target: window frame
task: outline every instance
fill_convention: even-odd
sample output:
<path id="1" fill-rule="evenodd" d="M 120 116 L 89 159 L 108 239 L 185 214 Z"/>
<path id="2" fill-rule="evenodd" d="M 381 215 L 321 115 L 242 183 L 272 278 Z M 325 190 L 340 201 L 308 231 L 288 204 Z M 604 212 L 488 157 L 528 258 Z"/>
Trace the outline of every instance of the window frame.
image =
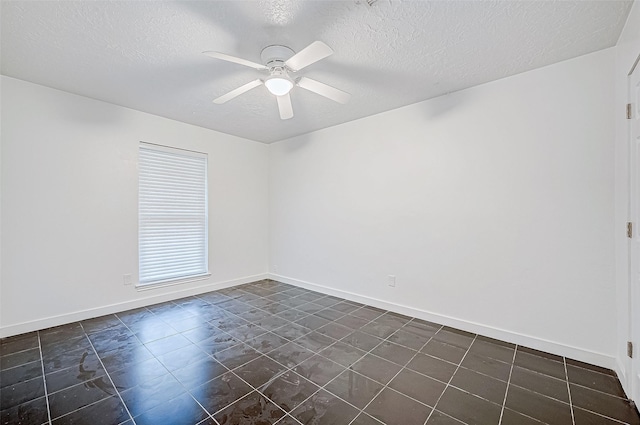
<path id="1" fill-rule="evenodd" d="M 181 284 L 196 281 L 208 279 L 211 275 L 209 268 L 209 204 L 208 200 L 209 196 L 208 183 L 208 154 L 203 152 L 140 141 L 138 147 L 138 207 L 137 211 L 138 217 L 138 281 L 135 286 L 137 290 L 145 290 Z M 156 152 L 194 158 L 199 158 L 204 159 L 204 227 L 203 231 L 204 243 L 203 257 L 204 267 L 204 271 L 188 275 L 176 276 L 163 279 L 153 280 L 142 282 L 142 266 L 141 235 L 143 216 L 140 203 L 141 197 L 141 150 L 157 151 Z"/>

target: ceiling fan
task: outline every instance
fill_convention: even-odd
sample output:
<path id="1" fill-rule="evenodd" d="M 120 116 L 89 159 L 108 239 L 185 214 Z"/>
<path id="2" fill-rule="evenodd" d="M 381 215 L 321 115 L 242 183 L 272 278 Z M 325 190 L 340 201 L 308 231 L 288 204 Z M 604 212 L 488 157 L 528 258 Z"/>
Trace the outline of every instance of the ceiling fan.
<path id="1" fill-rule="evenodd" d="M 318 81 L 305 77 L 292 77 L 293 74 L 314 63 L 333 54 L 333 50 L 327 45 L 320 41 L 315 41 L 297 53 L 285 46 L 279 45 L 274 45 L 264 48 L 261 53 L 261 59 L 264 65 L 218 52 L 208 51 L 202 53 L 211 57 L 250 67 L 260 71 L 266 71 L 269 75 L 263 79 L 256 79 L 233 90 L 217 98 L 213 102 L 217 104 L 222 104 L 254 88 L 264 84 L 270 93 L 276 96 L 281 120 L 293 118 L 293 110 L 290 95 L 291 89 L 295 86 L 302 88 L 343 104 L 347 103 L 351 95 L 345 92 Z"/>

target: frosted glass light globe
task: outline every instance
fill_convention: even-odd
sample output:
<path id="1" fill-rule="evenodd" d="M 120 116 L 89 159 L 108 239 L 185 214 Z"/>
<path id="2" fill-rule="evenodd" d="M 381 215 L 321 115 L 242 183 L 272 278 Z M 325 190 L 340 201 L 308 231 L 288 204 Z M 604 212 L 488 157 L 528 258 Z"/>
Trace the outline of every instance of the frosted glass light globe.
<path id="1" fill-rule="evenodd" d="M 285 78 L 278 77 L 274 77 L 266 80 L 264 84 L 271 93 L 277 96 L 282 96 L 288 94 L 293 87 L 293 83 L 289 80 Z"/>

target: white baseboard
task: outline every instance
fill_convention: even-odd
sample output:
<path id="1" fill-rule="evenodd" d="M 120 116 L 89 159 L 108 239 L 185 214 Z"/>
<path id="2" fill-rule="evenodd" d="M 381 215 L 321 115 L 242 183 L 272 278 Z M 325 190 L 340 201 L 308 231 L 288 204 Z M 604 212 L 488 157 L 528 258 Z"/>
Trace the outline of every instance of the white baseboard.
<path id="1" fill-rule="evenodd" d="M 277 281 L 320 292 L 391 311 L 448 326 L 493 338 L 581 361 L 587 363 L 596 365 L 617 371 L 618 365 L 615 357 L 605 354 L 515 332 L 431 312 L 417 308 L 394 303 L 301 280 L 272 273 L 269 273 L 269 278 Z"/>
<path id="2" fill-rule="evenodd" d="M 114 304 L 74 312 L 11 325 L 4 327 L 0 327 L 0 337 L 5 337 L 75 322 L 105 315 L 112 314 L 132 309 L 148 306 L 154 304 L 168 301 L 243 284 L 268 278 L 268 274 L 264 273 L 230 280 L 210 283 L 203 285 L 190 287 L 160 294 Z"/>

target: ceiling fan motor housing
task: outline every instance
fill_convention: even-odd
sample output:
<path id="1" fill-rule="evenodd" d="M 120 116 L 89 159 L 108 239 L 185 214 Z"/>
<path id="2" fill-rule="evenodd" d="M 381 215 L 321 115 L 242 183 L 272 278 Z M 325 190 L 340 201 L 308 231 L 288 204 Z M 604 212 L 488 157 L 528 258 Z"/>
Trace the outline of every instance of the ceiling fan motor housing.
<path id="1" fill-rule="evenodd" d="M 293 50 L 285 46 L 277 45 L 272 45 L 264 48 L 261 53 L 261 59 L 264 64 L 271 69 L 279 67 L 280 68 L 285 68 L 285 61 L 292 57 L 295 53 Z"/>

